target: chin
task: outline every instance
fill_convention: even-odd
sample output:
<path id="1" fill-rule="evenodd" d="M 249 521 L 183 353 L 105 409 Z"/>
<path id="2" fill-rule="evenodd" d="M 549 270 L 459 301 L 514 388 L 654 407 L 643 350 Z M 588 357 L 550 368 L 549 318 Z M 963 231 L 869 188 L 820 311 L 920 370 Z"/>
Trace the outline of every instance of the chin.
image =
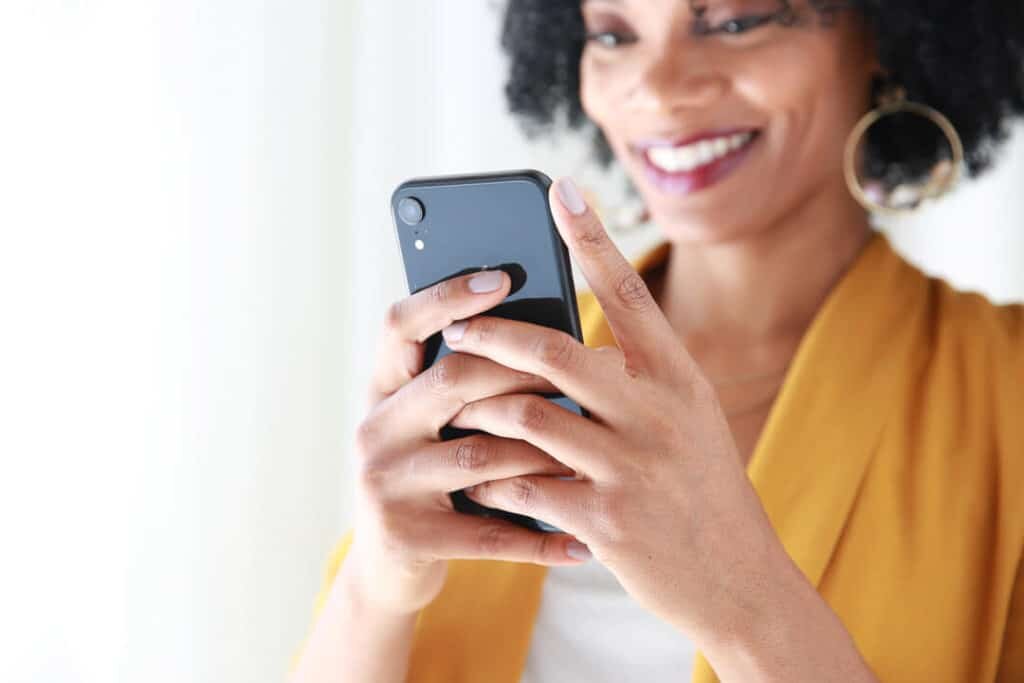
<path id="1" fill-rule="evenodd" d="M 709 244 L 721 244 L 746 239 L 759 232 L 754 228 L 758 224 L 750 215 L 742 215 L 744 206 L 751 206 L 751 202 L 744 202 L 740 205 L 696 207 L 665 206 L 662 202 L 652 201 L 646 193 L 642 191 L 649 210 L 650 222 L 655 225 L 667 240 L 680 243 Z"/>
<path id="2" fill-rule="evenodd" d="M 652 214 L 652 219 L 665 239 L 674 243 L 687 244 L 722 244 L 739 241 L 751 237 L 751 230 L 729 226 L 725 227 L 720 223 L 711 223 L 701 220 L 691 220 L 674 216 L 670 218 L 660 218 Z"/>

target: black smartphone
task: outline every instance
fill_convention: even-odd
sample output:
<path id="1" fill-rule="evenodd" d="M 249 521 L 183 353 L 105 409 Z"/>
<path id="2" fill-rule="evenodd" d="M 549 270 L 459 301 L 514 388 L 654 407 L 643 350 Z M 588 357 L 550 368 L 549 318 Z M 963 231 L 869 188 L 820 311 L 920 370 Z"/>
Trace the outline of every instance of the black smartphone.
<path id="1" fill-rule="evenodd" d="M 417 178 L 402 183 L 392 194 L 391 207 L 410 293 L 414 293 L 452 277 L 490 269 L 502 269 L 510 275 L 512 286 L 507 298 L 485 314 L 533 323 L 561 330 L 583 341 L 568 250 L 557 231 L 548 203 L 549 177 L 535 170 L 524 170 L 491 174 Z M 531 529 L 542 531 L 561 531 L 545 521 L 480 505 L 459 491 L 449 493 L 456 510 L 470 514 L 501 518 Z M 425 343 L 424 370 L 451 352 L 438 332 Z M 550 400 L 587 418 L 586 410 L 562 394 L 544 395 Z M 444 441 L 480 432 L 448 426 L 439 434 Z"/>

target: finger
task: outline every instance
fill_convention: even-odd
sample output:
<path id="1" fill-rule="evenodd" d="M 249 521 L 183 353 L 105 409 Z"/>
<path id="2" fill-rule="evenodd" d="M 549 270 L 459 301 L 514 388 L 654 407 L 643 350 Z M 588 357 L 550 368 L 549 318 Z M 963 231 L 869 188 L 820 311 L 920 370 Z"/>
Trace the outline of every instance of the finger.
<path id="1" fill-rule="evenodd" d="M 385 480 L 389 495 L 406 496 L 417 493 L 452 492 L 490 480 L 530 474 L 573 477 L 576 472 L 525 441 L 480 434 L 443 442 L 429 443 L 407 456 L 382 459 L 368 476 L 378 480 Z"/>
<path id="2" fill-rule="evenodd" d="M 568 534 L 536 532 L 498 518 L 483 518 L 458 512 L 443 512 L 443 520 L 430 516 L 424 517 L 424 531 L 419 535 L 422 553 L 438 559 L 486 559 L 554 566 L 578 564 L 582 561 L 570 555 L 570 544 L 574 542 L 585 550 L 585 546 Z"/>
<path id="3" fill-rule="evenodd" d="M 470 403 L 463 407 L 451 421 L 452 426 L 467 429 L 478 429 L 497 436 L 525 440 L 576 471 L 580 478 L 605 478 L 613 473 L 612 466 L 598 454 L 612 452 L 612 445 L 606 429 L 600 425 L 540 396 L 528 394 L 508 394 L 487 398 Z"/>
<path id="4" fill-rule="evenodd" d="M 560 233 L 591 287 L 600 304 L 619 347 L 632 368 L 649 370 L 655 367 L 667 344 L 679 346 L 671 327 L 658 306 L 644 281 L 611 240 L 596 213 L 585 203 L 580 192 L 571 179 L 563 177 L 551 186 L 549 199 L 556 224 Z"/>
<path id="5" fill-rule="evenodd" d="M 364 420 L 359 431 L 360 445 L 370 452 L 396 453 L 425 440 L 438 439 L 440 430 L 468 403 L 504 393 L 518 392 L 557 393 L 557 389 L 546 379 L 503 366 L 489 359 L 462 353 L 450 353 L 379 403 Z"/>
<path id="6" fill-rule="evenodd" d="M 376 368 L 369 394 L 370 405 L 375 404 L 408 382 L 421 371 L 423 359 L 423 341 L 453 322 L 493 308 L 507 296 L 511 283 L 509 276 L 499 269 L 449 279 L 428 287 L 394 303 L 389 308 L 385 318 L 383 338 L 378 347 Z"/>
<path id="7" fill-rule="evenodd" d="M 469 498 L 484 506 L 540 519 L 574 535 L 585 535 L 586 506 L 585 497 L 592 494 L 591 487 L 585 482 L 548 477 L 526 475 L 481 483 L 466 492 Z"/>
<path id="8" fill-rule="evenodd" d="M 605 418 L 621 412 L 625 377 L 621 352 L 611 346 L 612 353 L 589 348 L 565 332 L 529 323 L 490 316 L 477 316 L 465 321 L 459 321 L 443 330 L 445 341 L 453 350 L 488 358 L 503 366 L 545 378 L 565 395 L 598 416 Z"/>

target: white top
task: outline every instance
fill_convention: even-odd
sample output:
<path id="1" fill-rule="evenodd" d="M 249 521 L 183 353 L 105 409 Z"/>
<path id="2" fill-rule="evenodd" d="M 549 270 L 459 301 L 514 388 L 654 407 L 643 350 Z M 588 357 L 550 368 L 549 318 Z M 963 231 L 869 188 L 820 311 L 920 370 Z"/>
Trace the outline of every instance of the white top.
<path id="1" fill-rule="evenodd" d="M 521 683 L 649 683 L 689 681 L 695 657 L 695 647 L 684 635 L 640 606 L 626 593 L 612 573 L 595 559 L 580 565 L 548 568 L 530 648 Z"/>

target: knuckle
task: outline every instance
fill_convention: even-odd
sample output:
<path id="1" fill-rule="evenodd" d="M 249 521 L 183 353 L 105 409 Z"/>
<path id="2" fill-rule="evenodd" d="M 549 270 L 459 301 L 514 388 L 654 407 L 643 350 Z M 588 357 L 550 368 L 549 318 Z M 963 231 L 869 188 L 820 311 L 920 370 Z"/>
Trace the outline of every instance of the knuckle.
<path id="1" fill-rule="evenodd" d="M 536 558 L 540 560 L 544 560 L 552 558 L 556 555 L 556 551 L 552 543 L 552 534 L 544 533 L 537 538 L 535 550 Z"/>
<path id="2" fill-rule="evenodd" d="M 522 430 L 528 432 L 532 432 L 540 430 L 545 424 L 548 418 L 547 411 L 549 410 L 547 401 L 539 397 L 530 396 L 522 398 L 516 407 L 514 417 L 514 423 Z"/>
<path id="3" fill-rule="evenodd" d="M 456 468 L 463 471 L 473 472 L 485 469 L 490 459 L 490 447 L 483 438 L 470 438 L 462 440 L 456 447 L 453 458 Z"/>
<path id="4" fill-rule="evenodd" d="M 535 503 L 537 496 L 537 484 L 530 479 L 520 477 L 513 479 L 510 483 L 512 500 L 519 509 L 528 509 Z"/>
<path id="5" fill-rule="evenodd" d="M 695 368 L 687 368 L 681 374 L 681 381 L 676 384 L 681 388 L 680 395 L 684 397 L 687 402 L 697 407 L 705 407 L 718 403 L 718 393 L 716 388 L 704 374 Z"/>
<path id="6" fill-rule="evenodd" d="M 681 428 L 681 422 L 680 417 L 667 414 L 659 410 L 657 410 L 647 416 L 645 423 L 649 433 L 667 437 L 675 437 L 680 435 Z"/>
<path id="7" fill-rule="evenodd" d="M 585 221 L 579 227 L 575 234 L 575 240 L 578 248 L 583 251 L 590 253 L 598 253 L 607 248 L 608 240 L 606 233 L 602 228 L 591 221 Z"/>
<path id="8" fill-rule="evenodd" d="M 482 552 L 486 555 L 494 555 L 499 554 L 508 547 L 509 539 L 509 531 L 505 526 L 498 524 L 490 523 L 483 525 L 480 529 L 478 539 L 479 546 Z"/>
<path id="9" fill-rule="evenodd" d="M 452 297 L 452 285 L 448 279 L 438 283 L 429 289 L 429 299 L 432 305 L 443 307 L 451 301 Z"/>
<path id="10" fill-rule="evenodd" d="M 385 315 L 384 323 L 386 332 L 395 336 L 401 336 L 407 312 L 407 308 L 408 304 L 406 299 L 401 299 L 395 301 L 388 306 Z"/>
<path id="11" fill-rule="evenodd" d="M 376 452 L 380 442 L 380 431 L 376 420 L 372 418 L 368 417 L 361 422 L 356 428 L 354 437 L 355 445 L 355 450 L 360 459 L 366 459 Z"/>
<path id="12" fill-rule="evenodd" d="M 624 374 L 632 379 L 640 379 L 643 375 L 643 368 L 637 363 L 635 359 L 623 354 L 620 360 L 620 363 Z"/>
<path id="13" fill-rule="evenodd" d="M 616 296 L 622 305 L 631 310 L 646 310 L 650 305 L 652 300 L 645 282 L 639 274 L 631 269 L 626 274 L 618 279 L 615 289 Z"/>
<path id="14" fill-rule="evenodd" d="M 605 494 L 597 497 L 589 516 L 594 533 L 601 538 L 601 544 L 613 548 L 629 542 L 629 529 L 623 529 L 621 507 L 614 495 Z"/>
<path id="15" fill-rule="evenodd" d="M 392 480 L 390 463 L 388 459 L 378 456 L 362 457 L 357 464 L 357 477 L 362 489 L 373 494 L 380 494 L 388 482 Z"/>
<path id="16" fill-rule="evenodd" d="M 541 334 L 536 338 L 534 351 L 536 356 L 547 368 L 555 370 L 565 370 L 573 366 L 577 358 L 577 349 L 575 340 L 565 334 L 557 333 Z"/>
<path id="17" fill-rule="evenodd" d="M 449 354 L 431 366 L 426 373 L 426 384 L 432 393 L 443 396 L 448 395 L 456 384 L 462 372 L 463 362 L 463 356 L 459 354 Z"/>
<path id="18" fill-rule="evenodd" d="M 473 321 L 472 328 L 476 341 L 480 343 L 486 343 L 496 334 L 498 325 L 498 319 L 490 317 L 481 317 Z"/>

